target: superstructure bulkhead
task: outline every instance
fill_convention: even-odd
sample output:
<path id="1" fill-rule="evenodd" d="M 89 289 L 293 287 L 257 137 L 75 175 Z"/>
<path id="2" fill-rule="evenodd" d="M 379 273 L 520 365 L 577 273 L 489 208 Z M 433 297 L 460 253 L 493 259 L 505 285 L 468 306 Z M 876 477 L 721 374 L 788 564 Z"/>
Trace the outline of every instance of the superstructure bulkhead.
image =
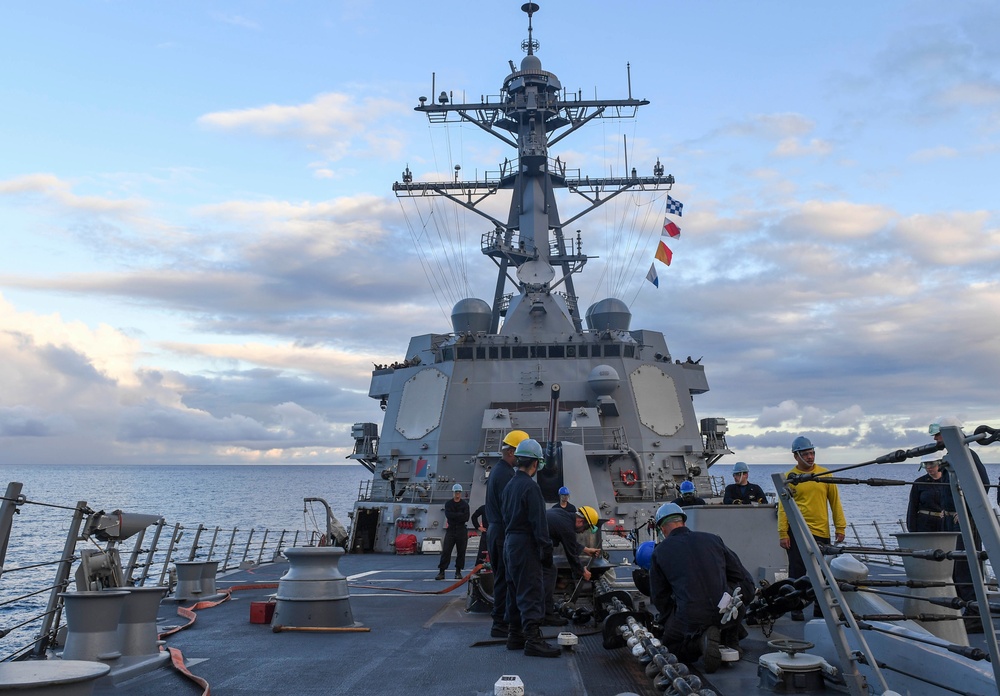
<path id="1" fill-rule="evenodd" d="M 381 431 L 375 423 L 356 423 L 354 454 L 374 475 L 354 508 L 350 546 L 353 551 L 392 552 L 399 533 L 413 534 L 419 542 L 443 536 L 443 506 L 456 482 L 466 488 L 473 511 L 483 503 L 487 478 L 499 455 L 500 441 L 510 429 L 524 430 L 546 447 L 548 463 L 537 476 L 546 499 L 555 502 L 560 485 L 570 487 L 573 504 L 594 506 L 608 525 L 620 532 L 644 526 L 662 501 L 675 498 L 680 481 L 694 480 L 702 497 L 713 494 L 708 468 L 728 451 L 725 418 L 697 419 L 692 398 L 709 390 L 701 361 L 673 359 L 662 332 L 631 329 L 631 313 L 625 302 L 614 297 L 597 301 L 581 317 L 572 277 L 587 265 L 580 231 L 567 236 L 566 227 L 623 192 L 668 192 L 675 181 L 656 160 L 652 176 L 584 177 L 550 152 L 550 146 L 596 118 L 632 118 L 645 99 L 587 100 L 564 91 L 557 76 L 542 69 L 529 20 L 536 6 L 528 2 L 529 33 L 522 62 L 505 79 L 499 96 L 483 97 L 479 103 L 454 103 L 446 91 L 433 102 L 421 97 L 416 108 L 436 124 L 464 119 L 514 148 L 515 156 L 475 181 L 416 182 L 408 167 L 393 189 L 399 197 L 441 196 L 485 218 L 490 225 L 481 238 L 481 251 L 498 269 L 493 304 L 472 297 L 454 305 L 451 332 L 413 336 L 401 362 L 375 366 L 368 396 L 379 401 L 385 415 Z M 563 188 L 586 199 L 582 210 L 562 221 L 554 191 Z M 498 220 L 480 207 L 480 202 L 501 191 L 511 192 L 508 219 Z"/>

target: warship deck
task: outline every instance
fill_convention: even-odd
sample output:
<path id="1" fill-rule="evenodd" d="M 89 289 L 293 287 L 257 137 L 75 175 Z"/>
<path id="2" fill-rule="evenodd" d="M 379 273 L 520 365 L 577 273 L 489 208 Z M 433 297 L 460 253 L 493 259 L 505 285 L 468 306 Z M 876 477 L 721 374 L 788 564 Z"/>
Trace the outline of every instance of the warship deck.
<path id="1" fill-rule="evenodd" d="M 520 651 L 507 651 L 503 642 L 489 639 L 490 614 L 466 612 L 467 595 L 465 583 L 440 594 L 412 594 L 445 590 L 457 581 L 434 581 L 438 556 L 347 555 L 341 558 L 340 570 L 349 580 L 352 617 L 370 632 L 333 633 L 273 632 L 269 625 L 250 623 L 251 602 L 265 601 L 277 591 L 273 588 L 237 589 L 228 601 L 197 611 L 197 619 L 191 626 L 166 638 L 166 646 L 180 651 L 190 672 L 206 680 L 213 694 L 378 694 L 386 696 L 420 694 L 494 694 L 494 685 L 502 675 L 518 675 L 527 696 L 566 694 L 608 696 L 625 693 L 654 696 L 661 693 L 626 648 L 606 650 L 594 624 L 544 629 L 545 636 L 554 638 L 559 631 L 571 630 L 579 636 L 579 646 L 556 659 L 527 657 Z M 723 694 L 753 693 L 758 689 L 757 658 L 768 649 L 760 627 L 750 627 L 743 659 L 703 678 L 704 686 Z M 202 688 L 169 666 L 113 686 L 101 684 L 94 694 L 129 694 L 134 696 L 204 693 Z M 218 589 L 277 582 L 289 565 L 278 562 L 219 576 Z M 177 604 L 163 603 L 157 620 L 161 630 L 188 622 L 176 613 Z M 802 624 L 781 619 L 770 638 L 802 638 Z"/>

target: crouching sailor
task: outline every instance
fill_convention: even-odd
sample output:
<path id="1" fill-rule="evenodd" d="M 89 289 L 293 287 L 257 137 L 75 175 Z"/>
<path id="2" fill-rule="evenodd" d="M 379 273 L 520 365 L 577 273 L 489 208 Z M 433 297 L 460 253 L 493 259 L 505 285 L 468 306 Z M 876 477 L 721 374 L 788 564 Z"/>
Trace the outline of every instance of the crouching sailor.
<path id="1" fill-rule="evenodd" d="M 721 664 L 721 645 L 739 651 L 739 640 L 747 634 L 742 624 L 745 608 L 741 606 L 734 612 L 720 608 L 720 601 L 726 596 L 742 596 L 744 601 L 749 601 L 755 591 L 752 579 L 735 552 L 728 548 L 718 535 L 693 531 L 686 527 L 687 514 L 676 503 L 665 503 L 656 512 L 656 525 L 665 538 L 655 546 L 649 572 L 652 602 L 658 610 L 663 628 L 662 643 L 683 662 L 690 663 L 701 657 L 704 672 L 714 673 Z"/>

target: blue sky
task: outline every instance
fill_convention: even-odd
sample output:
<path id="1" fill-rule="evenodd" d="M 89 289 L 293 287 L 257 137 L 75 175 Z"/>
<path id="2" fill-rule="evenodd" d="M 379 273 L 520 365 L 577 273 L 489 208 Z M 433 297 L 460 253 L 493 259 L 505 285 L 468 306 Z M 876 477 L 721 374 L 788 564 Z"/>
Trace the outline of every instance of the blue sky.
<path id="1" fill-rule="evenodd" d="M 527 31 L 519 2 L 261 2 L 8 2 L 0 12 L 0 138 L 0 461 L 24 463 L 327 463 L 344 461 L 352 422 L 381 419 L 377 404 L 366 397 L 371 365 L 403 359 L 409 335 L 448 331 L 450 307 L 463 296 L 491 297 L 494 266 L 477 252 L 482 221 L 394 197 L 390 187 L 408 164 L 417 178 L 474 177 L 510 155 L 475 127 L 433 127 L 411 108 L 434 86 L 468 102 L 497 93 Z M 948 414 L 970 425 L 1000 424 L 1000 359 L 997 177 L 1000 167 L 1000 12 L 995 3 L 605 2 L 550 0 L 534 18 L 540 58 L 569 91 L 611 99 L 631 94 L 652 101 L 635 120 L 601 121 L 552 152 L 587 174 L 621 173 L 627 142 L 629 163 L 648 175 L 657 157 L 678 180 L 672 195 L 686 204 L 672 266 L 659 268 L 660 288 L 644 282 L 662 221 L 662 201 L 620 199 L 580 222 L 586 252 L 595 256 L 577 285 L 584 306 L 612 294 L 631 304 L 634 327 L 662 330 L 675 357 L 703 357 L 712 391 L 696 400 L 698 415 L 728 417 L 735 457 L 753 463 L 785 462 L 792 437 L 807 432 L 820 449 L 820 463 L 847 463 L 925 441 L 926 423 Z"/>

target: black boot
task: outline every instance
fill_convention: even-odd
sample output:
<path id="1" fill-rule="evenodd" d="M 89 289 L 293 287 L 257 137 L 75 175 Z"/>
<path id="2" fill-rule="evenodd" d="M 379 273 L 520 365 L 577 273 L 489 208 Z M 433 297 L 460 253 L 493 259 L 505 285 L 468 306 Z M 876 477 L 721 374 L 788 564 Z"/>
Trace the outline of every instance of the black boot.
<path id="1" fill-rule="evenodd" d="M 491 637 L 496 638 L 507 638 L 511 629 L 508 624 L 494 621 L 491 628 Z"/>
<path id="2" fill-rule="evenodd" d="M 551 645 L 544 640 L 541 634 L 538 622 L 525 623 L 524 630 L 525 641 L 524 646 L 524 655 L 529 656 L 555 658 L 560 656 L 561 652 L 560 647 Z"/>
<path id="3" fill-rule="evenodd" d="M 520 623 L 515 623 L 513 622 L 509 624 L 509 630 L 507 637 L 506 648 L 509 650 L 520 650 L 524 648 L 526 643 L 526 638 Z"/>

